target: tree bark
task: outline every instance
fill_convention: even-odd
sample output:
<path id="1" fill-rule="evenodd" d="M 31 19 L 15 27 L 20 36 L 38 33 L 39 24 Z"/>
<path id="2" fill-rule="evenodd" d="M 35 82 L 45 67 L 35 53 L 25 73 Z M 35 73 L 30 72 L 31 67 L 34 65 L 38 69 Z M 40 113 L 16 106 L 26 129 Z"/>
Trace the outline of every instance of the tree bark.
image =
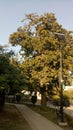
<path id="1" fill-rule="evenodd" d="M 45 107 L 47 106 L 46 97 L 46 92 L 42 92 L 44 93 L 41 93 L 41 104 L 44 108 Z"/>

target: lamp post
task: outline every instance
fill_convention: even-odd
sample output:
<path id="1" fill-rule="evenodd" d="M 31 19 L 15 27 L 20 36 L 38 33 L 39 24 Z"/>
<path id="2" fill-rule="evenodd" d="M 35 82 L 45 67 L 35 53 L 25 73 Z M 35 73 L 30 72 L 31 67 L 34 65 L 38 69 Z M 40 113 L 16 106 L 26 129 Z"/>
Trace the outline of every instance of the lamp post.
<path id="1" fill-rule="evenodd" d="M 62 44 L 60 47 L 60 77 L 59 81 L 60 93 L 60 117 L 61 117 L 60 121 L 63 122 L 64 122 L 64 118 L 63 109 L 63 84 L 62 71 Z"/>
<path id="2" fill-rule="evenodd" d="M 64 105 L 63 102 L 63 82 L 62 69 L 62 62 L 63 64 L 62 59 L 62 51 L 63 47 L 61 43 L 60 48 L 60 71 L 59 80 L 60 94 L 60 122 L 64 122 L 64 118 L 63 105 Z M 55 33 L 57 32 L 53 33 L 60 36 L 65 36 L 65 34 L 61 33 Z M 69 31 L 69 34 L 73 33 L 73 31 Z"/>
<path id="3" fill-rule="evenodd" d="M 62 45 L 60 45 L 60 69 L 59 80 L 60 94 L 60 122 L 64 122 L 64 118 L 63 105 L 63 83 L 62 70 L 62 48 L 63 50 Z M 54 33 L 57 35 L 64 36 L 66 34 L 58 33 Z"/>

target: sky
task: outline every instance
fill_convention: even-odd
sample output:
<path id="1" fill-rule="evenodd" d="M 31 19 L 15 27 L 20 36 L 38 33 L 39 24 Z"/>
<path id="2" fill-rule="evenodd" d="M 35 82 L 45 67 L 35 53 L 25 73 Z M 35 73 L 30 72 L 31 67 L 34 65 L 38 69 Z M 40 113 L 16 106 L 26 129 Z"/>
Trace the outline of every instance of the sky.
<path id="1" fill-rule="evenodd" d="M 34 13 L 38 13 L 36 14 L 41 15 L 45 13 L 54 13 L 56 18 L 57 18 L 58 23 L 62 25 L 62 27 L 68 30 L 72 30 L 73 32 L 73 14 L 72 16 L 73 10 L 73 0 L 0 0 L 0 45 L 4 45 L 9 43 L 9 38 L 10 34 L 13 34 L 11 33 L 16 32 L 18 27 L 22 26 L 22 19 L 24 19 L 26 14 Z"/>

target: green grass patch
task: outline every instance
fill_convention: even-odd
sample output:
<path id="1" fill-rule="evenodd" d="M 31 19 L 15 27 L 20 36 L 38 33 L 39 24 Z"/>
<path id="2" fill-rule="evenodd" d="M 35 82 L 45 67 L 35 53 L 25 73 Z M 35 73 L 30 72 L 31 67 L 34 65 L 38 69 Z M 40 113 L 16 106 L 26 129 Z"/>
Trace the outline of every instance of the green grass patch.
<path id="1" fill-rule="evenodd" d="M 31 130 L 30 126 L 28 124 L 24 119 L 20 113 L 15 106 L 11 105 L 8 105 L 6 104 L 3 111 L 0 112 L 0 130 Z"/>

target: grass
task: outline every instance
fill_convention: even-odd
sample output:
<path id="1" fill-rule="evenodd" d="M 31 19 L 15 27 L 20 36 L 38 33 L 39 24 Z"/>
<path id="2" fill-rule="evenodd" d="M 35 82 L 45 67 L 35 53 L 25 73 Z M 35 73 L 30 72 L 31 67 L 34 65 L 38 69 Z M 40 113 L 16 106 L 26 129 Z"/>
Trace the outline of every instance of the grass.
<path id="1" fill-rule="evenodd" d="M 3 111 L 0 111 L 0 130 L 31 130 L 30 126 L 28 124 L 24 119 L 20 113 L 15 106 L 11 105 L 8 105 L 6 104 Z"/>
<path id="2" fill-rule="evenodd" d="M 25 104 L 33 110 L 47 118 L 49 120 L 57 124 L 58 125 L 59 125 L 58 122 L 57 116 L 55 110 L 47 107 L 46 108 L 39 106 L 35 106 L 31 104 Z M 65 130 L 73 130 L 73 126 L 69 126 L 70 122 L 67 126 L 60 126 Z M 68 118 L 67 119 L 69 122 Z M 70 121 L 71 123 L 71 120 Z"/>

